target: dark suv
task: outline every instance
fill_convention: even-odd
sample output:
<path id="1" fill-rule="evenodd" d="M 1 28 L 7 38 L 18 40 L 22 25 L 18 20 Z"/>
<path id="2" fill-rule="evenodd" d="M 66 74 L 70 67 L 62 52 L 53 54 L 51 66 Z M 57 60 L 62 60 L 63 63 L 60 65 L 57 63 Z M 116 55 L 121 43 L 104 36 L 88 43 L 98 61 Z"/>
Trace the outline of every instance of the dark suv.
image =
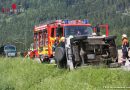
<path id="1" fill-rule="evenodd" d="M 17 55 L 16 46 L 8 44 L 9 45 L 4 45 L 0 47 L 0 55 L 8 57 L 15 57 Z"/>

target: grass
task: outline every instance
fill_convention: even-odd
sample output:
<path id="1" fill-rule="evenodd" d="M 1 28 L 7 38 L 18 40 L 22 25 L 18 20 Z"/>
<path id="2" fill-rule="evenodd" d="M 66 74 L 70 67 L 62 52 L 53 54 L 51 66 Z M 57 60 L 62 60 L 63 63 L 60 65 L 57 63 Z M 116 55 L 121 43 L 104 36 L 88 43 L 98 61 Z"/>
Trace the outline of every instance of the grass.
<path id="1" fill-rule="evenodd" d="M 130 80 L 130 72 L 125 71 L 117 69 L 112 70 L 107 68 L 94 67 L 90 66 L 91 67 L 77 69 L 73 71 L 70 72 L 70 71 L 63 69 L 59 69 L 55 67 L 57 66 L 51 65 L 38 63 L 35 61 L 29 59 L 17 58 L 0 58 L 0 90 L 115 90 L 115 88 L 121 88 L 121 87 L 123 88 L 118 90 L 129 90 Z"/>

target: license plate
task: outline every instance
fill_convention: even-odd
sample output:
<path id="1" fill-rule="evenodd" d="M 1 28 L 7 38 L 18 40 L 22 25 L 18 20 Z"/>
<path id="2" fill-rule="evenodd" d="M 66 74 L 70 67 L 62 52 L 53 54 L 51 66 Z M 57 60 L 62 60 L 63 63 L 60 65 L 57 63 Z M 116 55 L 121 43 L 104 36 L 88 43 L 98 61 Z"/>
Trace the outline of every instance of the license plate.
<path id="1" fill-rule="evenodd" d="M 8 53 L 8 56 L 15 56 L 15 53 Z"/>

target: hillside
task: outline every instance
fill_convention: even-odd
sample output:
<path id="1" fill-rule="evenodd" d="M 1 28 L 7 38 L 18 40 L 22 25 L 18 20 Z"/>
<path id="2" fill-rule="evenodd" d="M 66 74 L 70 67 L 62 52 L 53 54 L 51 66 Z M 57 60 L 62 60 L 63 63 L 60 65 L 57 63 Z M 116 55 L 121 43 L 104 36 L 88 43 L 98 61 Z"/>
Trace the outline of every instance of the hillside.
<path id="1" fill-rule="evenodd" d="M 120 90 L 129 90 L 130 80 L 130 72 L 121 70 L 119 69 L 112 69 L 100 67 L 89 67 L 77 69 L 73 71 L 69 72 L 71 71 L 56 68 L 56 66 L 52 65 L 38 63 L 34 61 L 28 59 L 18 58 L 0 58 L 0 90 L 106 90 L 115 90 L 115 88 L 118 89 L 120 88 Z"/>
<path id="2" fill-rule="evenodd" d="M 110 26 L 110 33 L 118 36 L 117 41 L 118 45 L 120 45 L 121 34 L 123 33 L 127 33 L 130 38 L 130 32 L 127 31 L 130 29 L 130 0 L 27 0 L 0 0 L 0 11 L 1 9 L 0 16 L 0 39 L 0 44 L 9 43 L 7 42 L 16 44 L 19 50 L 26 49 L 28 48 L 33 41 L 33 31 L 34 25 L 45 22 L 50 20 L 61 19 L 82 19 L 86 18 L 94 25 L 96 25 L 98 23 L 108 23 Z M 10 12 L 3 13 L 2 10 L 2 8 L 11 8 L 11 6 L 13 3 L 17 4 L 17 8 L 19 9 L 22 8 L 23 10 L 24 11 L 14 14 L 13 14 Z"/>

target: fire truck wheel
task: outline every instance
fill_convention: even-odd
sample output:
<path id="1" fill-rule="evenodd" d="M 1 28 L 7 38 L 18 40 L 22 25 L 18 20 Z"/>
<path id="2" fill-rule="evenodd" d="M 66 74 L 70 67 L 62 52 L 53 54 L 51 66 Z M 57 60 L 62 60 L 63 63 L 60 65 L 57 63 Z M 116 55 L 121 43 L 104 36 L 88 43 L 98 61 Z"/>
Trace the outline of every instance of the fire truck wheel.
<path id="1" fill-rule="evenodd" d="M 66 63 L 65 51 L 63 47 L 57 47 L 55 51 L 55 59 L 58 66 L 58 67 L 62 68 L 66 67 L 66 65 L 67 61 Z"/>

